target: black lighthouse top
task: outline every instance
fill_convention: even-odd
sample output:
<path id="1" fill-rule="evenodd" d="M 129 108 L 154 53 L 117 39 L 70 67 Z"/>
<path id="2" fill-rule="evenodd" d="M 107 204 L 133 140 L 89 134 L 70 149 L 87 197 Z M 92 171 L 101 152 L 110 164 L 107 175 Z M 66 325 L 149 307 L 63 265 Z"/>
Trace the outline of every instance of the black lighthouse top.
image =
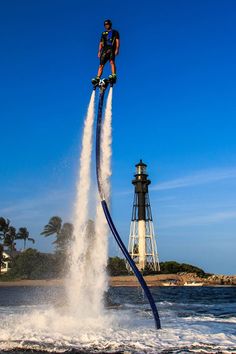
<path id="1" fill-rule="evenodd" d="M 136 169 L 136 175 L 138 175 L 145 174 L 146 176 L 146 169 L 147 165 L 144 163 L 143 162 L 141 158 L 139 163 L 135 165 Z"/>
<path id="2" fill-rule="evenodd" d="M 147 180 L 148 175 L 146 171 L 147 164 L 146 166 L 145 162 L 144 164 L 141 158 L 139 163 L 135 165 L 136 169 L 135 178 L 132 182 L 132 184 L 136 185 L 135 191 L 138 193 L 139 192 L 148 192 L 147 187 L 151 182 L 148 178 Z M 142 185 L 146 187 L 145 189 L 141 188 L 143 189 L 136 190 L 137 188 L 137 184 Z"/>

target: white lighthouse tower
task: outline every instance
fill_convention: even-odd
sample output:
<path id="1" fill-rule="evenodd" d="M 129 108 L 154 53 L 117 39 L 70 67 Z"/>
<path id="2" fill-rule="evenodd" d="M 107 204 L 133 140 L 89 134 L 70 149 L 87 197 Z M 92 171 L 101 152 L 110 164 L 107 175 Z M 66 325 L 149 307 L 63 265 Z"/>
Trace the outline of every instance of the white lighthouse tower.
<path id="1" fill-rule="evenodd" d="M 133 259 L 140 271 L 149 270 L 160 271 L 159 261 L 158 256 L 154 230 L 151 209 L 148 191 L 148 185 L 152 182 L 147 177 L 146 169 L 147 165 L 140 161 L 136 166 L 135 178 L 131 183 L 135 186 L 132 216 L 130 230 L 128 251 L 132 259 Z"/>

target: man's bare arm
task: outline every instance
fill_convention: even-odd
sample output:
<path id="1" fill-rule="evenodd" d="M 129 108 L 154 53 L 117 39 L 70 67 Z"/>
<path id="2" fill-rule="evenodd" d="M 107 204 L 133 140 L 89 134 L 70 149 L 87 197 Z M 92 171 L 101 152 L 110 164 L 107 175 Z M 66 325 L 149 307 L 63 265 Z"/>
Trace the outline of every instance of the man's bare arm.
<path id="1" fill-rule="evenodd" d="M 103 42 L 100 42 L 99 44 L 98 57 L 99 59 L 101 55 L 101 51 L 103 47 Z"/>
<path id="2" fill-rule="evenodd" d="M 115 55 L 118 55 L 119 53 L 120 44 L 120 40 L 118 39 L 116 39 L 116 46 Z"/>

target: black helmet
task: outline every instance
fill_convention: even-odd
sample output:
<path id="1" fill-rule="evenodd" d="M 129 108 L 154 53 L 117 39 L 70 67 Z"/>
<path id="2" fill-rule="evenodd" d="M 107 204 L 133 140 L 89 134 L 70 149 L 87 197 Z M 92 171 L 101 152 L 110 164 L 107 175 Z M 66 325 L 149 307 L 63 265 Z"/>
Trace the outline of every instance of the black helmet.
<path id="1" fill-rule="evenodd" d="M 104 22 L 104 27 L 106 24 L 110 24 L 108 25 L 112 26 L 112 23 L 110 19 L 106 19 Z"/>

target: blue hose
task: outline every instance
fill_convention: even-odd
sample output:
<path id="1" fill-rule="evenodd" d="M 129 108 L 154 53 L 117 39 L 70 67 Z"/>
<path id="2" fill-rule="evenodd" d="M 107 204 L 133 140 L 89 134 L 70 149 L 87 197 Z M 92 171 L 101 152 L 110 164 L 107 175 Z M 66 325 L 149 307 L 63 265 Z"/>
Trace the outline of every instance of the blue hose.
<path id="1" fill-rule="evenodd" d="M 100 174 L 100 154 L 101 134 L 102 118 L 103 108 L 104 96 L 105 90 L 100 90 L 99 101 L 97 118 L 96 137 L 96 170 L 97 182 L 99 194 L 102 201 L 104 198 Z"/>
<path id="2" fill-rule="evenodd" d="M 125 257 L 129 263 L 129 264 L 137 278 L 145 293 L 147 297 L 151 307 L 153 313 L 156 326 L 157 329 L 160 329 L 161 327 L 159 315 L 153 298 L 151 293 L 142 275 L 136 266 L 134 262 L 130 256 L 116 229 L 108 209 L 107 204 L 105 200 L 102 200 L 101 202 L 103 209 L 105 215 L 111 231 L 114 236 L 116 241 Z"/>
<path id="3" fill-rule="evenodd" d="M 118 245 L 133 271 L 136 276 L 146 295 L 150 304 L 153 313 L 155 324 L 157 329 L 161 329 L 161 325 L 159 315 L 154 300 L 150 291 L 142 275 L 138 269 L 134 262 L 130 256 L 126 248 L 117 231 L 112 219 L 106 202 L 104 198 L 100 174 L 100 146 L 101 136 L 102 116 L 104 97 L 105 90 L 100 90 L 99 102 L 97 118 L 96 141 L 96 169 L 98 189 L 100 194 L 102 207 L 107 221 L 111 231 Z"/>

